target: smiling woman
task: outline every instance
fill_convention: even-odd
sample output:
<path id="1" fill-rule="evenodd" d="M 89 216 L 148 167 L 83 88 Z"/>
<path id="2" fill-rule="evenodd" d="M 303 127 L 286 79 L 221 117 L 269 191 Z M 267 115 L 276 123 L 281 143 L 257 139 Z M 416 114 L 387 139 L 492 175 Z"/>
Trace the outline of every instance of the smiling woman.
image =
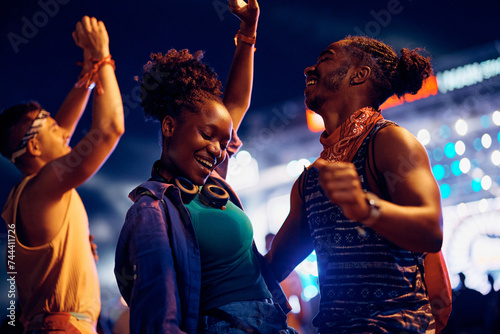
<path id="1" fill-rule="evenodd" d="M 141 81 L 142 105 L 147 116 L 161 122 L 162 144 L 162 155 L 160 160 L 157 164 L 159 174 L 169 180 L 179 176 L 185 177 L 197 185 L 203 185 L 209 175 L 226 157 L 226 148 L 231 138 L 232 124 L 231 117 L 222 102 L 221 95 L 221 84 L 213 70 L 201 62 L 203 54 L 200 50 L 192 56 L 188 50 L 170 50 L 164 56 L 160 53 L 151 55 L 151 60 L 144 67 L 144 73 Z"/>
<path id="2" fill-rule="evenodd" d="M 232 320 L 236 319 L 240 327 L 266 333 L 274 333 L 286 327 L 286 314 L 273 303 L 271 291 L 261 272 L 258 254 L 254 246 L 252 225 L 231 188 L 215 169 L 230 155 L 234 154 L 241 144 L 235 133 L 231 116 L 219 96 L 221 84 L 213 70 L 201 62 L 202 52 L 190 54 L 188 50 L 171 50 L 164 54 L 151 54 L 151 60 L 144 67 L 144 73 L 141 79 L 142 105 L 147 116 L 161 122 L 162 144 L 161 158 L 154 163 L 151 179 L 133 190 L 130 197 L 135 203 L 128 212 L 117 247 L 115 272 L 121 293 L 129 305 L 131 314 L 131 332 L 172 332 L 174 328 L 189 332 L 224 333 L 218 330 L 220 321 L 232 327 Z M 203 187 L 198 197 L 198 186 Z"/>
<path id="3" fill-rule="evenodd" d="M 162 122 L 162 133 L 164 137 L 164 147 L 160 167 L 160 173 L 170 179 L 173 175 L 186 177 L 197 185 L 203 185 L 209 175 L 226 157 L 226 149 L 231 137 L 232 121 L 227 109 L 219 102 L 213 101 L 200 102 L 201 112 L 198 114 L 187 112 L 177 120 L 167 115 Z"/>
<path id="4" fill-rule="evenodd" d="M 213 70 L 201 62 L 202 55 L 200 51 L 193 54 L 186 50 L 152 54 L 141 78 L 142 106 L 147 116 L 161 122 L 162 145 L 161 158 L 154 163 L 151 178 L 131 192 L 130 197 L 134 202 L 128 213 L 118 241 L 115 262 L 115 273 L 120 291 L 130 308 L 130 333 L 249 333 L 273 334 L 287 329 L 286 316 L 281 307 L 287 308 L 286 299 L 277 281 L 269 277 L 264 258 L 258 253 L 253 241 L 252 223 L 242 209 L 239 199 L 225 180 L 227 157 L 233 155 L 242 144 L 235 133 L 249 105 L 253 72 L 253 58 L 256 27 L 259 12 L 257 2 L 253 0 L 248 5 L 240 1 L 229 1 L 229 9 L 242 20 L 237 37 L 238 42 L 225 93 L 221 100 L 221 83 Z M 275 304 L 276 299 L 282 306 Z"/>

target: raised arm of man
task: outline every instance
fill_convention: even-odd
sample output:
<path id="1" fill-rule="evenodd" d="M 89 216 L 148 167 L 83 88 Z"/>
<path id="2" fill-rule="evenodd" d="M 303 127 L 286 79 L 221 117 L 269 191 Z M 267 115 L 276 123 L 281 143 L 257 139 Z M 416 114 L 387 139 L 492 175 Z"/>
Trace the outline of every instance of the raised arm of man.
<path id="1" fill-rule="evenodd" d="M 95 76 L 89 78 L 96 82 L 99 90 L 94 94 L 92 116 L 92 125 L 89 131 L 72 151 L 67 145 L 82 112 L 88 95 L 86 88 L 74 88 L 69 94 L 55 118 L 48 117 L 37 136 L 30 140 L 27 147 L 31 167 L 27 173 L 35 175 L 26 186 L 20 200 L 20 213 L 26 240 L 32 246 L 46 243 L 56 234 L 63 220 L 60 216 L 61 208 L 66 205 L 66 193 L 80 185 L 97 172 L 112 152 L 124 130 L 123 108 L 119 89 L 114 72 L 114 63 L 110 58 L 108 33 L 102 21 L 86 16 L 77 24 L 73 36 L 76 44 L 84 50 L 85 66 Z M 21 210 L 29 206 L 30 210 Z"/>

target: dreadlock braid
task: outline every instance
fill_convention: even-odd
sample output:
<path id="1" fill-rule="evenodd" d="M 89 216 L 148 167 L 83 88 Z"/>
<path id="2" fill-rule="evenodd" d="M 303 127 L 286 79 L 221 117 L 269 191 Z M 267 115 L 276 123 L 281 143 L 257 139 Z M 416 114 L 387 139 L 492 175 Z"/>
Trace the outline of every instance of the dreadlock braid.
<path id="1" fill-rule="evenodd" d="M 387 98 L 395 94 L 399 97 L 407 93 L 416 94 L 422 86 L 424 80 L 432 74 L 430 59 L 419 54 L 423 50 L 419 49 L 410 50 L 406 48 L 401 50 L 401 57 L 398 57 L 394 50 L 389 46 L 375 39 L 366 37 L 354 36 L 349 36 L 344 40 L 355 48 L 346 48 L 346 50 L 357 64 L 363 64 L 369 66 L 372 70 L 372 80 L 378 90 L 374 92 L 374 98 L 377 98 L 380 104 L 384 102 Z"/>

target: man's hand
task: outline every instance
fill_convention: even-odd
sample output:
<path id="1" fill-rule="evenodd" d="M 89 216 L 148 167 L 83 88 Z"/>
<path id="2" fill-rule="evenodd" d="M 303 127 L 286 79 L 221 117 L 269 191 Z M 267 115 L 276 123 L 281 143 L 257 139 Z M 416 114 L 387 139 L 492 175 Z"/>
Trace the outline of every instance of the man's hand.
<path id="1" fill-rule="evenodd" d="M 359 177 L 355 167 L 352 163 L 338 162 L 329 162 L 319 157 L 313 165 L 319 170 L 319 182 L 327 197 L 332 203 L 341 207 L 345 216 L 349 219 L 354 221 L 358 221 L 367 217 L 369 213 L 369 207 L 365 199 L 365 195 L 363 191 Z"/>
<path id="2" fill-rule="evenodd" d="M 240 27 L 243 34 L 248 37 L 252 37 L 255 35 L 260 11 L 259 6 L 257 0 L 249 0 L 248 4 L 243 0 L 229 0 L 229 8 L 232 13 L 242 21 Z"/>
<path id="3" fill-rule="evenodd" d="M 76 24 L 76 28 L 72 35 L 77 46 L 81 47 L 84 51 L 84 57 L 90 56 L 91 58 L 100 59 L 106 57 L 110 54 L 109 49 L 109 39 L 107 31 L 103 22 L 98 20 L 94 17 L 90 18 L 88 16 L 84 16 L 81 21 Z"/>

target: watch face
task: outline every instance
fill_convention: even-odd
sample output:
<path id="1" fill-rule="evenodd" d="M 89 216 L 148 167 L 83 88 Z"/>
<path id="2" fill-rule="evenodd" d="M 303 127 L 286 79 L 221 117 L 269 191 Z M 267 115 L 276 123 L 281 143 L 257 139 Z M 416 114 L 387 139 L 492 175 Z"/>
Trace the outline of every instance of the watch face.
<path id="1" fill-rule="evenodd" d="M 378 210 L 379 210 L 380 206 L 379 208 L 378 202 L 379 198 L 374 194 L 370 192 L 367 192 L 365 196 L 366 196 L 366 198 L 367 202 L 372 209 L 374 208 Z"/>
<path id="2" fill-rule="evenodd" d="M 366 226 L 369 226 L 373 224 L 377 219 L 380 215 L 380 208 L 378 204 L 379 197 L 374 194 L 370 192 L 366 192 L 365 194 L 367 203 L 368 204 L 370 209 L 369 216 L 360 223 L 362 223 Z"/>

